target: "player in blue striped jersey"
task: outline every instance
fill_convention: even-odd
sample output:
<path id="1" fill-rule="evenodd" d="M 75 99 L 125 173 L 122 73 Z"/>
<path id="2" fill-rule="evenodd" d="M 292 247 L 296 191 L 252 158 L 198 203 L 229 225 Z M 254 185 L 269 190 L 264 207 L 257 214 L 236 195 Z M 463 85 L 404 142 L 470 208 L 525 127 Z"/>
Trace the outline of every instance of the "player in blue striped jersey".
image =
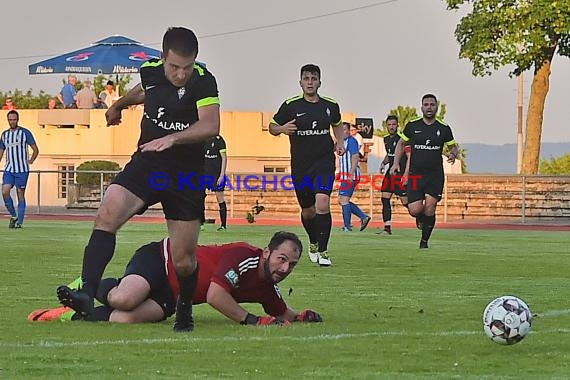
<path id="1" fill-rule="evenodd" d="M 344 142 L 345 153 L 340 156 L 339 165 L 339 172 L 336 179 L 340 180 L 339 189 L 338 201 L 342 208 L 343 222 L 344 222 L 343 231 L 348 232 L 352 231 L 351 222 L 351 217 L 354 213 L 361 221 L 360 231 L 363 231 L 369 224 L 371 218 L 367 215 L 354 203 L 350 201 L 358 182 L 361 173 L 359 161 L 360 160 L 359 151 L 359 145 L 357 140 L 350 133 L 351 124 L 343 122 Z"/>
<path id="2" fill-rule="evenodd" d="M 31 132 L 26 128 L 19 126 L 19 115 L 17 111 L 12 110 L 7 113 L 7 119 L 9 124 L 9 128 L 3 132 L 0 138 L 0 162 L 6 152 L 6 164 L 3 175 L 2 193 L 5 205 L 11 216 L 9 224 L 9 228 L 21 228 L 23 223 L 26 209 L 25 192 L 31 164 L 35 161 L 39 153 L 39 149 Z M 10 192 L 13 186 L 16 186 L 18 202 L 18 209 L 17 214 Z M 29 146 L 32 150 L 32 156 L 29 158 Z"/>

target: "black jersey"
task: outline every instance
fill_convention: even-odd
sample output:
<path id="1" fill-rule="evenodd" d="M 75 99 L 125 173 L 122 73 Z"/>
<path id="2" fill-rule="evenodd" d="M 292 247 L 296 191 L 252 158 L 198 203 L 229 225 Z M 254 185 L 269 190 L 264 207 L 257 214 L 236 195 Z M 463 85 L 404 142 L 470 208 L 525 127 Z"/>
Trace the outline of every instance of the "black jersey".
<path id="1" fill-rule="evenodd" d="M 282 125 L 294 119 L 297 129 L 296 133 L 290 136 L 290 146 L 292 171 L 298 173 L 309 170 L 315 163 L 324 160 L 331 160 L 334 164 L 334 145 L 330 130 L 331 125 L 337 126 L 341 124 L 341 116 L 339 106 L 335 100 L 329 97 L 319 96 L 319 100 L 315 103 L 310 102 L 304 99 L 303 95 L 299 95 L 288 99 L 282 104 L 277 113 L 273 117 L 272 122 Z"/>
<path id="2" fill-rule="evenodd" d="M 410 144 L 411 148 L 410 172 L 427 171 L 443 171 L 442 153 L 444 144 L 449 145 L 455 144 L 454 138 L 450 127 L 442 121 L 436 119 L 433 124 L 429 125 L 424 122 L 423 118 L 418 118 L 410 121 L 399 135 L 402 139 Z"/>
<path id="3" fill-rule="evenodd" d="M 145 92 L 144 113 L 141 123 L 141 133 L 138 146 L 155 139 L 190 128 L 198 119 L 198 108 L 204 106 L 215 104 L 219 104 L 218 91 L 215 78 L 207 69 L 198 64 L 194 64 L 194 71 L 190 79 L 185 86 L 179 88 L 173 85 L 165 76 L 163 62 L 159 60 L 149 60 L 142 65 L 140 71 L 142 86 Z M 203 165 L 204 155 L 203 142 L 192 144 L 176 145 L 158 154 L 154 158 L 167 160 L 174 163 L 195 164 Z"/>
<path id="4" fill-rule="evenodd" d="M 204 172 L 211 175 L 218 176 L 220 173 L 222 165 L 222 157 L 226 152 L 226 143 L 222 136 L 218 135 L 205 141 L 204 145 L 205 159 L 205 168 Z"/>
<path id="5" fill-rule="evenodd" d="M 385 136 L 383 140 L 384 142 L 386 153 L 388 156 L 389 162 L 388 160 L 389 167 L 392 167 L 394 163 L 396 147 L 401 137 L 397 134 L 389 135 Z M 403 173 L 405 169 L 407 161 L 407 156 L 404 152 L 400 161 L 400 171 Z"/>

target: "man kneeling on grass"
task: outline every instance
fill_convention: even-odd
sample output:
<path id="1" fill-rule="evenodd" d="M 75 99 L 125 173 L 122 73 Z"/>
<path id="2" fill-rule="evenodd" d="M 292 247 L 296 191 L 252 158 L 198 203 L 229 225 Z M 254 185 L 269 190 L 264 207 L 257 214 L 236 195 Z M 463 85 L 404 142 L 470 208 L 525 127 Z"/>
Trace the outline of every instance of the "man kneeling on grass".
<path id="1" fill-rule="evenodd" d="M 287 306 L 281 296 L 277 284 L 290 274 L 300 259 L 302 252 L 302 243 L 294 233 L 280 231 L 276 233 L 271 239 L 267 247 L 263 249 L 241 242 L 220 245 L 198 246 L 197 255 L 199 266 L 198 286 L 193 299 L 194 304 L 207 303 L 227 317 L 244 325 L 286 325 L 292 322 L 323 322 L 321 317 L 316 311 L 308 310 L 299 313 Z M 88 314 L 73 304 L 73 299 L 68 296 L 73 285 L 59 287 L 57 291 L 58 298 L 64 306 L 54 309 L 42 309 L 32 312 L 27 319 L 33 321 L 64 320 L 105 321 L 120 323 L 137 323 L 162 321 L 174 314 L 179 287 L 171 258 L 169 238 L 165 238 L 160 242 L 154 242 L 140 247 L 134 254 L 127 266 L 123 278 L 109 278 L 102 280 L 96 298 L 102 304 Z M 250 313 L 238 304 L 243 302 L 261 304 L 268 316 L 257 316 Z"/>

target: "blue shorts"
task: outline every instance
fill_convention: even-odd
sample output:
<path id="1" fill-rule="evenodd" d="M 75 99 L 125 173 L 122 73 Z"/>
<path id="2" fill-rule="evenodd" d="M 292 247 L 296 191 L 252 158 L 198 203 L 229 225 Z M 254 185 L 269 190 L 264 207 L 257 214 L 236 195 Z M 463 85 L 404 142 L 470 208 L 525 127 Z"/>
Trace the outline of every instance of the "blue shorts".
<path id="1" fill-rule="evenodd" d="M 339 196 L 343 196 L 352 197 L 353 194 L 358 183 L 358 180 L 341 180 L 339 183 Z"/>
<path id="2" fill-rule="evenodd" d="M 25 189 L 26 187 L 29 175 L 29 172 L 18 173 L 6 172 L 6 170 L 3 174 L 3 185 L 7 185 L 14 186 L 14 185 L 19 189 Z"/>

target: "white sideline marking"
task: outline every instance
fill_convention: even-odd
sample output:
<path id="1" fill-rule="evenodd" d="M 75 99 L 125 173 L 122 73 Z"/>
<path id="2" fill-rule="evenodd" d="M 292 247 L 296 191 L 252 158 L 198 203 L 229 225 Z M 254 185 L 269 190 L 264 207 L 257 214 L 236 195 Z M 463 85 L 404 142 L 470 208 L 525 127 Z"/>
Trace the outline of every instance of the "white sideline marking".
<path id="1" fill-rule="evenodd" d="M 27 343 L 22 343 L 0 342 L 0 347 L 5 348 L 55 348 L 81 346 L 86 347 L 92 346 L 142 344 L 156 344 L 188 342 L 205 342 L 209 343 L 218 342 L 248 342 L 271 341 L 322 341 L 333 340 L 354 339 L 371 337 L 402 336 L 413 336 L 418 337 L 425 336 L 429 337 L 448 336 L 459 336 L 480 335 L 484 336 L 483 330 L 478 331 L 460 331 L 438 332 L 412 333 L 404 331 L 380 332 L 374 332 L 350 334 L 323 334 L 312 336 L 282 336 L 270 337 L 266 336 L 252 337 L 234 337 L 228 336 L 224 337 L 198 338 L 191 337 L 187 338 L 168 338 L 146 339 L 120 340 L 88 341 L 72 341 L 68 342 L 46 341 L 45 340 Z M 557 329 L 543 330 L 539 332 L 531 332 L 531 334 L 566 334 L 570 333 L 570 329 L 565 328 Z"/>

